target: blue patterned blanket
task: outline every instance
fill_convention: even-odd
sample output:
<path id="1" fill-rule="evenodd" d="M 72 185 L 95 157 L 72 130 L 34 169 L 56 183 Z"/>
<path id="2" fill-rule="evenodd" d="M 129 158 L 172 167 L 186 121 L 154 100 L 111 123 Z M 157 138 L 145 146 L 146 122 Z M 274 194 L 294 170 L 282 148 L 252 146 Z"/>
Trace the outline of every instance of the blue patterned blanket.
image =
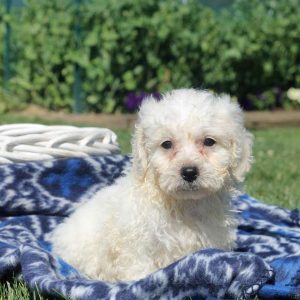
<path id="1" fill-rule="evenodd" d="M 93 194 L 102 187 L 113 182 L 129 164 L 129 158 L 119 155 L 102 157 L 91 157 L 83 159 L 68 159 L 22 164 L 4 165 L 0 167 L 0 280 L 8 280 L 15 276 L 21 277 L 31 289 L 38 288 L 42 294 L 57 297 L 61 295 L 75 299 L 238 299 L 246 299 L 258 295 L 260 299 L 300 299 L 300 219 L 298 210 L 291 211 L 262 203 L 246 195 L 241 196 L 233 201 L 239 220 L 237 247 L 234 252 L 226 252 L 216 249 L 210 249 L 199 251 L 180 260 L 165 268 L 154 273 L 139 281 L 112 283 L 89 280 L 59 258 L 52 255 L 48 236 L 54 227 L 73 211 L 77 203 Z"/>

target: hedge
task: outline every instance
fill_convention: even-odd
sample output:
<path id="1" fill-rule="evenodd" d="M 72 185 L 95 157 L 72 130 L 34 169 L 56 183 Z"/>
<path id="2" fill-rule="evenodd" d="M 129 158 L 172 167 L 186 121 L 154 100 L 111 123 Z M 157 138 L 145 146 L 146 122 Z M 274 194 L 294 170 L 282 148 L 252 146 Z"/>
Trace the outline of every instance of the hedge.
<path id="1" fill-rule="evenodd" d="M 85 1 L 79 11 L 79 19 L 71 0 L 26 0 L 26 7 L 15 9 L 10 19 L 13 35 L 12 63 L 13 73 L 10 83 L 10 90 L 14 97 L 25 103 L 33 103 L 52 109 L 62 109 L 71 110 L 73 99 L 72 88 L 74 81 L 74 65 L 78 64 L 81 68 L 82 86 L 86 111 L 104 112 L 123 111 L 127 94 L 161 92 L 172 88 L 185 87 L 204 88 L 231 94 L 247 109 L 270 109 L 278 107 L 299 107 L 299 103 L 290 101 L 286 96 L 286 91 L 291 87 L 300 87 L 300 0 L 276 0 L 272 1 L 246 0 L 237 0 L 232 9 L 218 13 L 200 4 L 198 0 L 103 0 Z M 74 25 L 80 18 L 82 40 L 78 41 L 74 32 Z M 4 25 L 4 14 L 1 6 L 0 24 Z M 2 82 L 3 66 L 0 61 L 0 82 Z M 3 39 L 3 26 L 0 26 L 0 39 Z M 0 46 L 1 58 L 3 50 Z"/>

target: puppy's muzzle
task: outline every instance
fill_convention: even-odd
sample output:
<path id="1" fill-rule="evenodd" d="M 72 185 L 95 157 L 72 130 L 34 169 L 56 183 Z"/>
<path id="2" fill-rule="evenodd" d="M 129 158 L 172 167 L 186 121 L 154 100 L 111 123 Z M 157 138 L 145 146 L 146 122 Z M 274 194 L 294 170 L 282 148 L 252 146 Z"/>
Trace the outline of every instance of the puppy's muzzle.
<path id="1" fill-rule="evenodd" d="M 197 167 L 189 166 L 187 167 L 182 167 L 180 171 L 181 177 L 186 181 L 190 183 L 196 180 L 199 174 L 198 168 Z"/>

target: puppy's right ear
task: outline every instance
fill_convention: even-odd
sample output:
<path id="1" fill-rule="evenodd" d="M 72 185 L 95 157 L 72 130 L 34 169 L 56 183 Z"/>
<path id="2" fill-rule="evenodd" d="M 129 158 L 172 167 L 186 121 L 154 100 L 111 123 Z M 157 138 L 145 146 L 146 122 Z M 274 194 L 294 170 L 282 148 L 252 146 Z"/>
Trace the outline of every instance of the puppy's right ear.
<path id="1" fill-rule="evenodd" d="M 234 169 L 234 175 L 238 182 L 243 182 L 246 174 L 250 169 L 251 165 L 253 161 L 252 151 L 253 139 L 253 135 L 249 132 L 245 130 L 244 131 L 242 137 L 241 135 L 241 139 L 239 142 L 239 146 L 237 147 L 239 155 L 235 155 L 236 157 L 236 165 Z"/>
<path id="2" fill-rule="evenodd" d="M 146 153 L 145 138 L 144 131 L 140 123 L 140 121 L 138 121 L 138 122 L 135 126 L 135 130 L 132 141 L 132 146 L 133 164 L 133 168 L 135 172 L 136 175 L 142 179 L 145 177 L 146 172 L 148 164 L 147 151 Z"/>

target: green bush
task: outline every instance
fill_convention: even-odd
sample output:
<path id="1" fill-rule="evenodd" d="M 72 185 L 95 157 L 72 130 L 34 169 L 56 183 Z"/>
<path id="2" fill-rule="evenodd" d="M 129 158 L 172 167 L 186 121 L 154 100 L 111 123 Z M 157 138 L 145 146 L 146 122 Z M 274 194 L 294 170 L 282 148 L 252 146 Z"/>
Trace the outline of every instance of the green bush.
<path id="1" fill-rule="evenodd" d="M 73 8 L 67 1 L 58 1 L 60 0 L 46 1 L 28 0 L 25 7 L 18 10 L 18 21 L 16 20 L 12 24 L 14 36 L 14 49 L 16 53 L 15 60 L 13 63 L 14 71 L 14 76 L 11 81 L 11 90 L 15 92 L 19 99 L 23 99 L 28 103 L 34 103 L 52 109 L 61 109 L 65 108 L 70 109 L 72 102 L 72 86 L 74 79 L 73 71 L 74 67 L 74 58 L 76 51 L 75 43 L 72 30 L 74 19 L 72 16 Z"/>
<path id="2" fill-rule="evenodd" d="M 122 109 L 124 97 L 131 91 L 142 90 L 147 92 L 162 91 L 175 87 L 190 86 L 198 86 L 203 80 L 203 73 L 201 69 L 201 61 L 202 49 L 200 41 L 210 41 L 208 29 L 216 27 L 212 11 L 199 5 L 197 1 L 189 1 L 187 6 L 172 0 L 157 1 L 151 0 L 95 1 L 81 7 L 79 14 L 82 40 L 78 42 L 74 33 L 76 18 L 75 7 L 68 1 L 55 0 L 51 1 L 28 0 L 25 7 L 15 12 L 15 18 L 12 22 L 14 45 L 13 77 L 10 86 L 15 95 L 27 103 L 34 103 L 52 109 L 72 109 L 72 86 L 74 82 L 74 65 L 78 64 L 81 69 L 83 92 L 87 110 L 110 112 Z"/>
<path id="3" fill-rule="evenodd" d="M 4 9 L 2 5 L 0 5 L 0 41 L 3 41 L 4 37 Z M 2 88 L 3 82 L 3 71 L 4 73 L 3 66 L 3 53 L 4 47 L 2 46 L 0 46 L 0 84 Z M 2 44 L 3 46 L 3 43 L 0 43 L 0 45 Z"/>
<path id="4" fill-rule="evenodd" d="M 84 89 L 87 95 L 87 101 L 89 106 L 98 111 L 104 109 L 114 110 L 121 105 L 124 97 L 129 91 L 163 91 L 171 88 L 187 86 L 199 86 L 199 82 L 203 82 L 201 41 L 209 43 L 210 34 L 209 29 L 214 30 L 215 25 L 213 12 L 199 5 L 198 1 L 189 1 L 187 5 L 182 5 L 178 1 L 170 0 L 159 1 L 153 0 L 110 0 L 87 7 L 85 28 L 92 28 L 93 30 L 89 32 L 83 42 L 85 56 L 79 61 L 85 72 L 85 78 Z M 106 102 L 102 103 L 103 95 Z"/>
<path id="5" fill-rule="evenodd" d="M 243 105 L 250 108 L 263 109 L 268 109 L 283 105 L 284 97 L 278 97 L 278 89 L 283 92 L 292 86 L 300 86 L 300 4 L 300 0 L 279 0 L 267 1 L 253 0 L 249 1 L 243 0 L 237 0 L 231 11 L 224 13 L 219 20 L 222 34 L 215 41 L 213 47 L 219 49 L 214 54 L 216 58 L 205 65 L 205 82 L 210 86 L 218 90 L 227 91 L 237 96 Z"/>
<path id="6" fill-rule="evenodd" d="M 221 13 L 217 13 L 199 4 L 199 0 L 191 0 L 184 2 L 180 0 L 96 0 L 87 2 L 76 12 L 74 4 L 67 0 L 26 0 L 26 7 L 15 9 L 12 22 L 13 36 L 13 76 L 10 84 L 11 90 L 17 99 L 21 99 L 27 103 L 34 103 L 52 109 L 64 109 L 71 110 L 73 101 L 74 65 L 79 65 L 81 70 L 83 97 L 85 101 L 85 111 L 110 112 L 123 109 L 124 97 L 131 92 L 161 92 L 172 88 L 185 87 L 206 88 L 228 93 L 236 97 L 244 107 L 252 109 L 271 109 L 275 107 L 287 107 L 285 93 L 289 87 L 300 87 L 300 0 L 276 0 L 271 1 L 247 0 L 238 0 L 232 9 Z M 80 22 L 82 39 L 78 42 L 73 28 Z M 0 66 L 0 83 L 3 68 L 1 59 Z M 3 34 L 3 25 L 0 30 L 0 39 Z M 0 20 L 3 24 L 3 9 Z"/>

